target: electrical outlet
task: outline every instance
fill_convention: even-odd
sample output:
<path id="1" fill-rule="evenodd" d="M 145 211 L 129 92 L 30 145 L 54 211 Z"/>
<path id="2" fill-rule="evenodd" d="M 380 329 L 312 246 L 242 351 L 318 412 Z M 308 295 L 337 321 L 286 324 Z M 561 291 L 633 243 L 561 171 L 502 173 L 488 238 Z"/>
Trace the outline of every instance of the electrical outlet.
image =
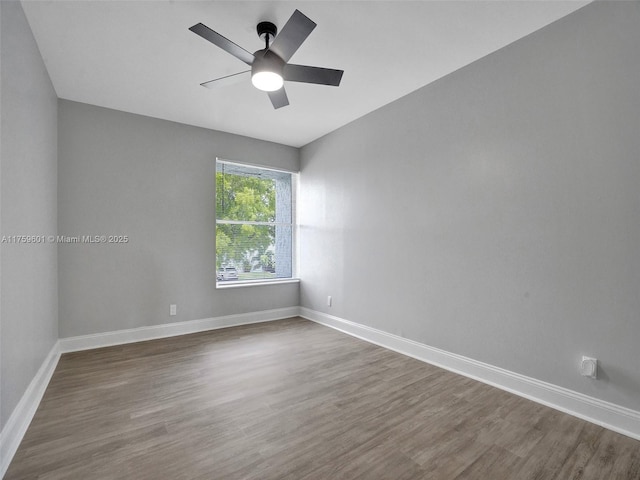
<path id="1" fill-rule="evenodd" d="M 170 307 L 170 316 L 175 316 L 177 313 L 177 305 L 175 304 L 171 304 Z"/>
<path id="2" fill-rule="evenodd" d="M 597 379 L 598 361 L 596 358 L 588 357 L 583 355 L 580 366 L 580 371 L 581 375 L 590 378 Z"/>

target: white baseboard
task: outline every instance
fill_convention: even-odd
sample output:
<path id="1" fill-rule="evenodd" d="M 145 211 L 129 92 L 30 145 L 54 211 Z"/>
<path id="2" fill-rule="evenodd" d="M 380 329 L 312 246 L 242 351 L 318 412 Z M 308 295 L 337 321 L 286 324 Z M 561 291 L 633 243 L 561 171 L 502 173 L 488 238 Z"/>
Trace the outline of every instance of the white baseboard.
<path id="1" fill-rule="evenodd" d="M 558 386 L 452 353 L 337 317 L 300 306 L 300 316 L 307 319 L 332 328 L 369 342 L 482 382 L 572 415 L 635 439 L 640 440 L 640 412 L 592 397 Z"/>
<path id="2" fill-rule="evenodd" d="M 78 351 L 150 340 L 200 332 L 229 327 L 278 320 L 298 316 L 299 307 L 292 307 L 230 315 L 196 320 L 149 326 L 81 336 L 63 338 L 59 340 L 61 353 Z"/>
<path id="3" fill-rule="evenodd" d="M 56 342 L 27 388 L 19 402 L 13 411 L 4 427 L 0 433 L 0 478 L 3 477 L 35 413 L 42 398 L 60 357 L 58 341 Z"/>

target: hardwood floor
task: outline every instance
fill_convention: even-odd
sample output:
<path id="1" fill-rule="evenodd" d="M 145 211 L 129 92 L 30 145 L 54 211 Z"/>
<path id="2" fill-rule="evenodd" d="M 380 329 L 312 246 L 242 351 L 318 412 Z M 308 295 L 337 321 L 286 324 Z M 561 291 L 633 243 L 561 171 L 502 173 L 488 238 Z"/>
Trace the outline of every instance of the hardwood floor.
<path id="1" fill-rule="evenodd" d="M 245 479 L 249 480 L 418 479 L 519 479 L 594 479 L 640 479 L 640 442 L 489 386 L 387 350 L 302 319 L 287 320 L 233 328 L 63 355 L 37 412 L 4 479 L 134 479 Z"/>

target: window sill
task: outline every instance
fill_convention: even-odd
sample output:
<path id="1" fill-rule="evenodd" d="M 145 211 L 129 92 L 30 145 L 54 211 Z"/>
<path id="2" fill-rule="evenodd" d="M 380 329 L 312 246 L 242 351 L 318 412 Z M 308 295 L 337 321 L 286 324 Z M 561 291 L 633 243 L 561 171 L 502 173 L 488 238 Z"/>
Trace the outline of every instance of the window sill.
<path id="1" fill-rule="evenodd" d="M 216 289 L 223 289 L 240 288 L 247 287 L 266 286 L 288 284 L 299 283 L 301 279 L 297 278 L 290 278 L 292 279 L 270 280 L 258 280 L 250 281 L 220 282 L 216 282 Z"/>

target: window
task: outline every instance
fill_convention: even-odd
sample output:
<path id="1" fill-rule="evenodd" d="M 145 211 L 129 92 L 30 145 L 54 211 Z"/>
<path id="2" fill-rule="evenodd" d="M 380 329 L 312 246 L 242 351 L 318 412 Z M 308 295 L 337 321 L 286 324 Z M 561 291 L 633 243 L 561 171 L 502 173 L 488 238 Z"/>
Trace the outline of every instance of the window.
<path id="1" fill-rule="evenodd" d="M 293 277 L 293 245 L 294 241 L 293 210 L 293 192 L 294 174 L 287 172 L 237 164 L 218 160 L 216 166 L 216 275 L 218 284 L 230 282 L 244 282 L 289 279 Z"/>

